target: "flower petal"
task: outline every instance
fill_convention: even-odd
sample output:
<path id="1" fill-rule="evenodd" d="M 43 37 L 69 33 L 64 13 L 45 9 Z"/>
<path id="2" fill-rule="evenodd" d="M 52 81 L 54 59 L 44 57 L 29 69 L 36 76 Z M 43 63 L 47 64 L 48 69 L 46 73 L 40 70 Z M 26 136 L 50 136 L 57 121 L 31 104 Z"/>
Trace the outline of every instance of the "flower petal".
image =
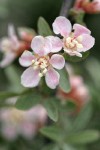
<path id="1" fill-rule="evenodd" d="M 13 46 L 16 51 L 17 51 L 18 47 L 19 49 L 19 44 L 20 44 L 18 40 L 17 36 L 15 32 L 14 26 L 11 24 L 9 24 L 8 29 L 8 33 L 9 39 L 10 39 L 12 43 L 12 48 Z"/>
<path id="2" fill-rule="evenodd" d="M 87 34 L 83 34 L 82 37 L 82 41 L 83 49 L 82 47 L 81 51 L 85 51 L 84 52 L 90 49 L 94 46 L 95 42 L 95 38 Z"/>
<path id="3" fill-rule="evenodd" d="M 33 67 L 30 67 L 24 71 L 21 77 L 21 84 L 25 87 L 35 87 L 39 84 L 40 78 L 38 74 L 39 74 L 39 70 L 34 70 Z"/>
<path id="4" fill-rule="evenodd" d="M 59 70 L 63 68 L 65 64 L 65 60 L 63 56 L 58 54 L 54 54 L 54 56 L 53 54 L 50 60 L 50 62 L 54 68 L 59 69 Z"/>
<path id="5" fill-rule="evenodd" d="M 2 68 L 6 67 L 12 63 L 17 56 L 16 53 L 8 52 L 10 53 L 6 53 L 3 58 L 1 62 L 0 63 L 0 67 Z"/>
<path id="6" fill-rule="evenodd" d="M 74 24 L 73 29 L 75 30 L 74 33 L 75 37 L 79 36 L 83 34 L 91 34 L 91 31 L 87 28 L 79 24 Z"/>
<path id="7" fill-rule="evenodd" d="M 70 21 L 66 18 L 62 16 L 60 16 L 56 18 L 53 24 L 53 30 L 55 34 L 60 34 L 65 37 L 68 36 L 71 31 L 72 27 Z"/>
<path id="8" fill-rule="evenodd" d="M 47 72 L 45 76 L 46 83 L 49 88 L 54 89 L 55 89 L 58 84 L 59 84 L 59 80 L 60 76 L 59 73 L 52 68 L 50 68 Z"/>
<path id="9" fill-rule="evenodd" d="M 49 40 L 41 36 L 37 36 L 35 37 L 34 37 L 31 43 L 31 47 L 35 53 L 41 56 L 43 56 L 49 53 L 50 51 L 51 45 L 50 47 L 50 42 L 48 41 Z"/>
<path id="10" fill-rule="evenodd" d="M 49 37 L 45 37 L 50 41 L 51 47 L 51 52 L 58 52 L 62 49 L 63 45 L 63 44 L 60 38 L 52 36 L 47 36 Z"/>
<path id="11" fill-rule="evenodd" d="M 75 55 L 79 57 L 82 57 L 82 54 L 78 51 L 73 51 L 69 49 L 65 49 L 63 50 L 71 56 L 75 56 Z"/>
<path id="12" fill-rule="evenodd" d="M 31 52 L 26 50 L 26 52 L 25 50 L 19 59 L 19 62 L 22 66 L 27 67 L 31 65 L 32 63 L 32 59 L 33 61 L 34 57 Z"/>

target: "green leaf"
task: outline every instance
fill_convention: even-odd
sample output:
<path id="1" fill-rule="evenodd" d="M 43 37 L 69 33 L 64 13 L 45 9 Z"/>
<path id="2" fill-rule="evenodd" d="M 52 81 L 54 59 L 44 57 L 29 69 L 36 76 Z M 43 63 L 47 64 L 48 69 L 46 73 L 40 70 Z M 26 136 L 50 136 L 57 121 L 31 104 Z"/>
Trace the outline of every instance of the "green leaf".
<path id="1" fill-rule="evenodd" d="M 68 71 L 64 69 L 66 68 L 63 69 L 58 71 L 60 75 L 60 79 L 59 86 L 64 92 L 69 92 L 71 88 L 70 85 L 69 80 L 69 76 L 67 72 Z"/>
<path id="2" fill-rule="evenodd" d="M 64 57 L 66 61 L 74 62 L 78 62 L 82 61 L 88 57 L 90 52 L 88 51 L 83 53 L 82 52 L 82 57 L 73 56 L 67 55 L 69 54 L 64 54 Z"/>
<path id="3" fill-rule="evenodd" d="M 92 116 L 92 108 L 90 104 L 89 104 L 85 106 L 84 107 L 78 115 L 75 120 L 73 124 L 73 131 L 75 131 L 80 130 L 85 128 L 89 122 Z"/>
<path id="4" fill-rule="evenodd" d="M 81 132 L 75 133 L 71 135 L 66 138 L 66 142 L 72 144 L 87 144 L 95 141 L 99 139 L 100 135 L 99 136 L 99 131 L 95 130 L 85 130 L 87 131 L 83 131 Z"/>
<path id="5" fill-rule="evenodd" d="M 50 126 L 48 127 L 43 127 L 40 131 L 43 135 L 55 141 L 62 141 L 63 137 L 63 133 L 62 133 L 61 129 L 55 126 Z"/>
<path id="6" fill-rule="evenodd" d="M 43 36 L 53 35 L 52 30 L 51 30 L 49 25 L 45 20 L 43 17 L 40 17 L 38 21 L 38 33 Z"/>
<path id="7" fill-rule="evenodd" d="M 55 100 L 56 102 L 56 98 L 48 98 L 47 100 L 46 98 L 43 104 L 47 111 L 48 115 L 50 118 L 51 119 L 56 122 L 58 119 L 58 105 L 57 107 Z"/>
<path id="8" fill-rule="evenodd" d="M 77 149 L 67 144 L 63 144 L 62 146 L 62 150 L 75 150 Z"/>
<path id="9" fill-rule="evenodd" d="M 39 93 L 33 92 L 31 93 L 29 93 L 25 95 L 20 96 L 17 101 L 15 105 L 16 108 L 18 109 L 25 110 L 29 109 L 34 106 L 40 103 L 42 98 L 40 94 L 39 96 Z"/>
<path id="10" fill-rule="evenodd" d="M 10 98 L 20 95 L 18 93 L 8 92 L 0 92 L 0 101 L 3 101 L 9 98 Z"/>
<path id="11" fill-rule="evenodd" d="M 11 65 L 7 67 L 6 66 L 5 70 L 4 70 L 7 77 L 10 83 L 9 90 L 12 90 L 16 92 L 20 92 L 24 90 L 24 87 L 21 85 L 20 80 L 21 73 L 19 69 L 19 68 L 14 65 Z"/>
<path id="12" fill-rule="evenodd" d="M 59 145 L 52 144 L 48 144 L 50 145 L 46 145 L 45 148 L 44 146 L 42 150 L 59 150 L 61 149 L 57 146 Z"/>

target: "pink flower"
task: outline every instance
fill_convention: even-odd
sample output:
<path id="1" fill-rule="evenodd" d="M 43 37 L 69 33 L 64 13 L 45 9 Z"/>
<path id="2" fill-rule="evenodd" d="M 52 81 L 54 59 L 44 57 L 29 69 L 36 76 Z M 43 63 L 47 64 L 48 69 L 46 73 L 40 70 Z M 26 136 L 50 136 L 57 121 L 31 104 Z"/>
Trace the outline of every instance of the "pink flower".
<path id="1" fill-rule="evenodd" d="M 22 40 L 29 43 L 31 42 L 33 38 L 36 34 L 35 30 L 30 28 L 23 27 L 19 27 L 18 30 L 19 35 Z M 33 37 L 33 35 L 34 35 L 34 36 Z"/>
<path id="2" fill-rule="evenodd" d="M 4 56 L 3 59 L 0 63 L 0 67 L 4 67 L 12 62 L 16 57 L 16 52 L 19 47 L 20 44 L 16 35 L 14 29 L 12 25 L 11 24 L 8 28 L 8 37 L 5 37 L 1 39 L 0 44 L 0 49 L 3 54 L 4 52 Z"/>
<path id="3" fill-rule="evenodd" d="M 3 137 L 8 140 L 14 140 L 20 135 L 27 139 L 32 139 L 36 134 L 40 128 L 40 127 L 44 126 L 45 122 L 46 124 L 47 117 L 47 113 L 45 109 L 40 105 L 38 105 L 34 107 L 29 110 L 25 111 L 15 109 L 14 107 L 10 108 L 2 108 L 0 111 L 0 118 L 1 126 L 0 131 Z"/>
<path id="4" fill-rule="evenodd" d="M 38 86 L 40 80 L 42 76 L 45 76 L 45 79 L 47 86 L 51 88 L 51 89 L 55 89 L 58 84 L 59 84 L 59 80 L 60 76 L 59 73 L 53 68 L 59 69 L 59 70 L 63 68 L 65 64 L 65 61 L 62 55 L 56 54 L 52 54 L 60 51 L 62 47 L 62 43 L 60 39 L 58 37 L 50 36 L 43 38 L 45 37 L 39 36 L 35 36 L 37 37 L 33 38 L 31 45 L 32 51 L 33 49 L 34 54 L 28 51 L 25 51 L 22 55 L 19 60 L 20 64 L 25 67 L 29 67 L 29 68 L 25 70 L 21 77 L 21 82 L 23 86 L 28 87 L 34 87 Z"/>
<path id="5" fill-rule="evenodd" d="M 62 42 L 63 44 L 63 48 L 65 52 L 66 54 L 67 52 L 70 56 L 74 56 L 75 55 L 79 57 L 83 57 L 82 56 L 81 52 L 85 52 L 91 48 L 93 47 L 95 40 L 90 34 L 91 34 L 91 31 L 85 27 L 79 24 L 74 24 L 73 29 L 69 20 L 62 16 L 56 18 L 53 24 L 53 30 L 55 34 L 61 34 L 62 38 L 63 36 Z M 73 30 L 75 31 L 73 33 L 72 29 Z"/>
<path id="6" fill-rule="evenodd" d="M 35 34 L 35 32 L 30 33 L 27 31 L 30 31 L 26 28 L 20 28 L 18 29 L 19 39 L 17 36 L 14 29 L 13 25 L 9 25 L 8 28 L 8 37 L 5 37 L 0 40 L 0 49 L 1 51 L 4 55 L 2 61 L 0 63 L 0 67 L 3 67 L 1 68 L 5 67 L 13 62 L 18 56 L 22 54 L 22 53 L 25 49 L 29 49 L 30 47 L 30 45 L 31 41 Z"/>
<path id="7" fill-rule="evenodd" d="M 94 1 L 86 0 L 76 0 L 74 7 L 75 10 L 83 11 L 90 14 L 96 13 L 100 13 L 100 0 L 92 0 Z"/>
<path id="8" fill-rule="evenodd" d="M 67 64 L 66 67 L 67 70 L 70 76 L 69 77 L 71 87 L 71 91 L 69 93 L 65 93 L 63 90 L 59 88 L 57 94 L 57 95 L 61 100 L 65 100 L 69 99 L 67 100 L 72 100 L 77 105 L 79 110 L 81 110 L 79 109 L 83 106 L 89 101 L 90 97 L 88 88 L 85 84 L 83 79 L 82 76 L 76 75 L 75 74 L 72 67 L 71 66 Z"/>

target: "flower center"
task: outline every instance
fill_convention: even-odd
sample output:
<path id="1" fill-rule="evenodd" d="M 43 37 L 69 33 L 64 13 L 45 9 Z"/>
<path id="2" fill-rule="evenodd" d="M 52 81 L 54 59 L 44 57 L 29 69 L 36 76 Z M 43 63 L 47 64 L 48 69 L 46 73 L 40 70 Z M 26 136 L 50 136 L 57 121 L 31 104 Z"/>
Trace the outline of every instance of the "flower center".
<path id="1" fill-rule="evenodd" d="M 73 51 L 79 49 L 83 48 L 83 45 L 79 42 L 81 42 L 81 37 L 75 38 L 71 37 L 67 37 L 69 38 L 64 39 L 64 44 L 65 48 L 70 49 Z"/>
<path id="2" fill-rule="evenodd" d="M 39 77 L 40 76 L 41 77 L 45 75 L 47 71 L 49 64 L 49 56 L 42 56 L 44 57 L 40 57 L 35 60 L 32 60 L 32 65 L 34 69 L 40 69 Z"/>

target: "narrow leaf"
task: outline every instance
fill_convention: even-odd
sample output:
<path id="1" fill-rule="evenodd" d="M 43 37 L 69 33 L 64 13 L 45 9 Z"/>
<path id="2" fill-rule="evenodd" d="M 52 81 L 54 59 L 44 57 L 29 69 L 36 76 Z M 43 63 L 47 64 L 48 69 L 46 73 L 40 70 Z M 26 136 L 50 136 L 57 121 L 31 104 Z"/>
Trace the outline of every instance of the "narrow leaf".
<path id="1" fill-rule="evenodd" d="M 63 144 L 62 146 L 62 150 L 75 150 L 77 149 L 67 144 Z"/>
<path id="2" fill-rule="evenodd" d="M 44 18 L 40 17 L 38 21 L 38 33 L 43 36 L 53 35 L 51 34 L 53 34 L 51 30 L 49 25 Z"/>
<path id="3" fill-rule="evenodd" d="M 41 133 L 45 136 L 55 141 L 61 141 L 63 137 L 62 131 L 57 127 L 55 126 L 51 126 L 49 127 L 45 127 L 40 130 Z"/>
<path id="4" fill-rule="evenodd" d="M 92 108 L 90 104 L 89 104 L 85 106 L 84 107 L 78 115 L 75 120 L 73 124 L 73 130 L 75 131 L 80 130 L 85 128 L 89 122 L 92 116 Z"/>
<path id="5" fill-rule="evenodd" d="M 71 88 L 70 89 L 69 76 L 68 74 L 66 69 L 65 71 L 65 68 L 63 69 L 59 71 L 58 71 L 60 75 L 60 79 L 59 86 L 64 92 L 69 92 Z"/>
<path id="6" fill-rule="evenodd" d="M 58 108 L 55 101 L 57 99 L 53 98 L 48 98 L 50 99 L 46 99 L 43 104 L 47 111 L 48 115 L 50 118 L 51 119 L 56 122 L 58 119 Z"/>
<path id="7" fill-rule="evenodd" d="M 20 96 L 15 105 L 16 108 L 18 109 L 25 110 L 29 109 L 34 106 L 40 103 L 42 98 L 41 99 L 41 94 L 40 96 L 38 92 L 38 94 L 35 92 L 31 93 L 29 93 L 25 95 Z"/>
<path id="8" fill-rule="evenodd" d="M 0 101 L 6 100 L 6 99 L 14 97 L 20 95 L 18 93 L 10 92 L 0 92 Z"/>
<path id="9" fill-rule="evenodd" d="M 100 136 L 98 131 L 96 130 L 86 130 L 88 131 L 84 131 L 76 133 L 75 133 L 67 137 L 66 140 L 67 143 L 76 144 L 87 144 L 95 141 L 99 139 Z"/>

